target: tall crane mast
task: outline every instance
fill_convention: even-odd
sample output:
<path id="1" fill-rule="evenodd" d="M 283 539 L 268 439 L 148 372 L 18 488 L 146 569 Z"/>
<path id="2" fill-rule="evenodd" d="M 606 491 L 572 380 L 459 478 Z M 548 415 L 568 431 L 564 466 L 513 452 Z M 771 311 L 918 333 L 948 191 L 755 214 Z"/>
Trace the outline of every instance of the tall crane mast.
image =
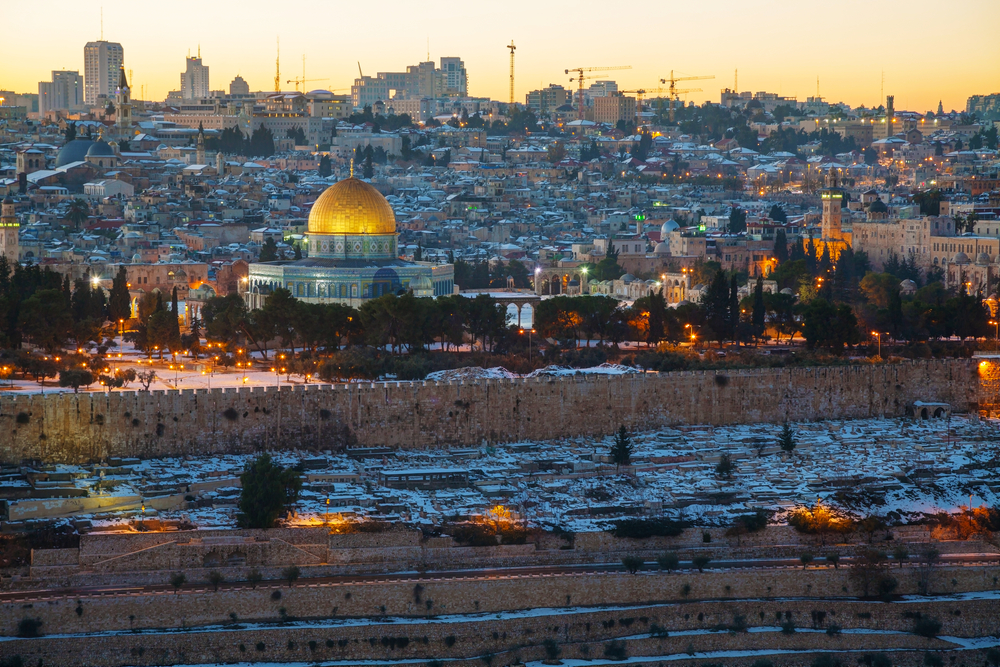
<path id="1" fill-rule="evenodd" d="M 680 94 L 691 92 L 700 92 L 701 88 L 693 88 L 680 90 L 676 88 L 676 83 L 680 81 L 715 79 L 714 75 L 710 76 L 697 76 L 675 77 L 672 69 L 669 78 L 660 79 L 661 84 L 669 84 L 669 96 L 670 102 L 669 115 L 670 123 L 674 122 L 675 112 L 675 101 L 679 99 Z"/>
<path id="2" fill-rule="evenodd" d="M 280 36 L 277 39 L 276 64 L 276 72 L 274 82 L 275 92 L 280 92 L 281 83 L 280 82 Z"/>
<path id="3" fill-rule="evenodd" d="M 631 69 L 631 66 L 613 66 L 611 67 L 595 67 L 583 68 L 585 67 L 565 69 L 565 75 L 573 72 L 577 74 L 577 77 L 570 78 L 570 82 L 578 81 L 578 120 L 584 120 L 584 106 L 583 102 L 584 86 L 584 82 L 586 78 L 585 73 L 590 72 L 598 72 Z"/>
<path id="4" fill-rule="evenodd" d="M 619 91 L 618 92 L 626 94 L 631 93 L 636 94 L 637 98 L 636 113 L 636 129 L 638 130 L 641 125 L 641 116 L 643 109 L 643 99 L 646 94 L 651 93 L 660 93 L 667 92 L 668 89 L 660 87 L 655 88 Z"/>
<path id="5" fill-rule="evenodd" d="M 509 98 L 509 102 L 512 106 L 515 102 L 514 73 L 515 75 L 515 53 L 516 47 L 513 41 L 506 47 L 510 50 Z"/>

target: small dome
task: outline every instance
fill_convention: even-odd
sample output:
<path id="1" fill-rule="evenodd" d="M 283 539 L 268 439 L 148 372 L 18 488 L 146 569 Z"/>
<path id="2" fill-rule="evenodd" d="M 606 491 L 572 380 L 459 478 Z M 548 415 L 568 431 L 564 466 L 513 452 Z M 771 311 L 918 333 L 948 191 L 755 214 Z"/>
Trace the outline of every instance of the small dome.
<path id="1" fill-rule="evenodd" d="M 622 281 L 626 283 L 630 283 L 635 281 L 635 276 L 629 273 L 625 273 L 621 278 Z"/>
<path id="2" fill-rule="evenodd" d="M 869 205 L 868 210 L 871 213 L 887 213 L 888 209 L 884 202 L 880 199 L 877 198 Z"/>
<path id="3" fill-rule="evenodd" d="M 900 282 L 900 290 L 905 294 L 911 294 L 915 293 L 918 289 L 916 284 L 913 280 L 907 279 Z"/>
<path id="4" fill-rule="evenodd" d="M 679 224 L 675 220 L 670 219 L 665 222 L 661 225 L 661 239 L 665 237 L 671 232 L 680 228 Z"/>
<path id="5" fill-rule="evenodd" d="M 113 148 L 102 139 L 92 144 L 87 151 L 86 156 L 91 157 L 113 157 L 115 154 Z"/>
<path id="6" fill-rule="evenodd" d="M 133 264 L 138 264 L 142 263 L 142 259 L 140 254 L 134 254 L 131 260 Z"/>
<path id="7" fill-rule="evenodd" d="M 976 263 L 980 265 L 986 265 L 990 263 L 990 259 L 989 255 L 985 252 L 980 252 L 977 256 Z"/>
<path id="8" fill-rule="evenodd" d="M 669 243 L 664 242 L 660 242 L 655 246 L 654 250 L 654 254 L 661 255 L 665 255 L 670 253 Z"/>
<path id="9" fill-rule="evenodd" d="M 953 262 L 957 264 L 969 264 L 970 260 L 968 256 L 963 252 L 959 252 L 953 257 Z"/>
<path id="10" fill-rule="evenodd" d="M 409 285 L 410 289 L 415 292 L 422 290 L 433 290 L 433 284 L 429 276 L 425 274 L 421 274 L 410 280 Z"/>
<path id="11" fill-rule="evenodd" d="M 794 295 L 794 291 L 790 288 L 785 288 L 781 290 L 780 289 L 780 293 L 786 295 Z"/>
<path id="12" fill-rule="evenodd" d="M 84 161 L 88 153 L 94 142 L 89 139 L 79 138 L 66 143 L 60 150 L 55 161 L 55 167 L 60 167 L 75 162 Z"/>

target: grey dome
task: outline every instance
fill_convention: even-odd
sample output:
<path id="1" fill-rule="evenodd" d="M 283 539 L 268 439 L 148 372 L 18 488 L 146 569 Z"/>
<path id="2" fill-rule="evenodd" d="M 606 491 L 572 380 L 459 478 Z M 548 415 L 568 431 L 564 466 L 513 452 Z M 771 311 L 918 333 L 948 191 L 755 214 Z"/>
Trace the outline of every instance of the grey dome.
<path id="1" fill-rule="evenodd" d="M 89 149 L 93 146 L 94 142 L 89 139 L 79 138 L 66 143 L 60 150 L 56 159 L 55 166 L 60 167 L 75 162 L 84 161 L 88 153 Z"/>
<path id="2" fill-rule="evenodd" d="M 626 283 L 630 283 L 635 281 L 635 277 L 633 274 L 627 273 L 620 277 L 622 281 Z"/>
<path id="3" fill-rule="evenodd" d="M 665 222 L 661 225 L 661 239 L 671 232 L 680 228 L 679 224 L 675 220 L 670 219 Z"/>
<path id="4" fill-rule="evenodd" d="M 794 295 L 794 291 L 790 288 L 785 288 L 781 290 L 780 291 L 781 294 L 790 295 Z"/>
<path id="5" fill-rule="evenodd" d="M 986 265 L 990 263 L 990 259 L 989 255 L 985 252 L 980 252 L 977 256 L 976 263 L 982 265 Z"/>
<path id="6" fill-rule="evenodd" d="M 409 283 L 409 288 L 415 292 L 422 290 L 433 290 L 434 288 L 432 281 L 426 274 L 421 274 L 412 279 Z"/>
<path id="7" fill-rule="evenodd" d="M 953 262 L 957 264 L 969 264 L 970 260 L 968 256 L 963 252 L 959 252 L 953 257 Z"/>
<path id="8" fill-rule="evenodd" d="M 654 249 L 654 254 L 661 255 L 669 254 L 670 252 L 669 244 L 662 241 L 656 245 Z"/>
<path id="9" fill-rule="evenodd" d="M 113 148 L 102 139 L 94 143 L 87 151 L 86 155 L 96 157 L 114 157 L 115 154 Z"/>
<path id="10" fill-rule="evenodd" d="M 874 213 L 887 213 L 888 209 L 884 202 L 881 199 L 877 198 L 870 204 L 868 208 L 869 212 Z"/>
<path id="11" fill-rule="evenodd" d="M 912 294 L 916 292 L 918 288 L 916 283 L 913 280 L 907 279 L 900 282 L 900 290 L 905 294 Z"/>

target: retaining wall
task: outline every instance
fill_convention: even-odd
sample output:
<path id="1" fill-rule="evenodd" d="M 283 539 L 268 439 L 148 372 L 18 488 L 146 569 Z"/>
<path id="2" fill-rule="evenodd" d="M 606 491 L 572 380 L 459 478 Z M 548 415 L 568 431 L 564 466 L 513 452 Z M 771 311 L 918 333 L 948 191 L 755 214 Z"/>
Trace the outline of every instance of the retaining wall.
<path id="1" fill-rule="evenodd" d="M 498 442 L 608 434 L 621 424 L 642 430 L 672 424 L 733 424 L 903 415 L 908 405 L 917 400 L 947 402 L 958 412 L 976 408 L 978 392 L 977 365 L 974 360 L 921 360 L 891 364 L 601 376 L 597 375 L 469 382 L 403 382 L 197 390 L 0 396 L 0 463 L 18 463 L 27 458 L 56 463 L 94 461 L 114 456 L 143 458 L 299 448 L 336 449 L 348 442 L 409 448 L 479 445 L 483 440 Z"/>

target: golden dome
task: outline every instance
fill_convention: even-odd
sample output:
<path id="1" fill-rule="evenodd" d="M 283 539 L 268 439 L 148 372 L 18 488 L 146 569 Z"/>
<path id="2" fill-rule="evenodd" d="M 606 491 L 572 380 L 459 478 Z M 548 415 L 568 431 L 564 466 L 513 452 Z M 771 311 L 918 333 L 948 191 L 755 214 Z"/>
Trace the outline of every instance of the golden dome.
<path id="1" fill-rule="evenodd" d="M 308 230 L 309 234 L 384 235 L 397 233 L 394 213 L 388 202 L 378 190 L 369 184 L 353 177 L 338 182 L 323 192 L 313 205 L 308 219 Z"/>

